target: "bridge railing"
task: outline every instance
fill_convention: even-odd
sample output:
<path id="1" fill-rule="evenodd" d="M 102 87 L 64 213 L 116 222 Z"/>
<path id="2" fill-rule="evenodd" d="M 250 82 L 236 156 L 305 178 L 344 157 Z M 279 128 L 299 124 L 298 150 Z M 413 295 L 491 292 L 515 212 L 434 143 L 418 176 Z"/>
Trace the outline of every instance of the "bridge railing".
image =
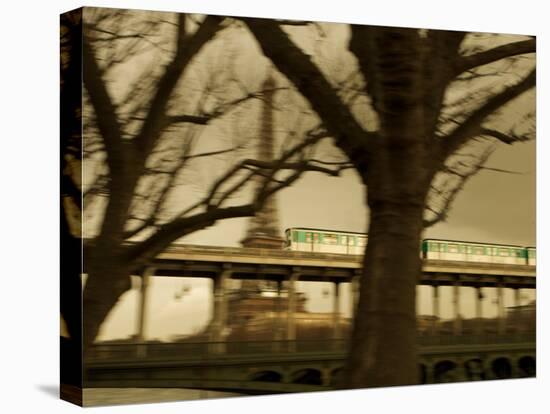
<path id="1" fill-rule="evenodd" d="M 318 252 L 312 252 L 289 250 L 283 250 L 245 247 L 247 248 L 227 247 L 192 245 L 172 245 L 166 249 L 165 253 L 184 253 L 213 254 L 237 256 L 273 257 L 284 258 L 324 259 L 348 262 L 351 261 L 361 261 L 363 255 L 355 255 L 334 253 Z"/>
<path id="2" fill-rule="evenodd" d="M 133 343 L 95 344 L 86 358 L 94 360 L 146 358 L 150 359 L 165 358 L 204 358 L 212 356 L 261 355 L 283 353 L 345 352 L 348 340 L 343 339 L 335 340 L 269 341 L 225 342 L 195 342 L 149 343 L 145 342 Z"/>
<path id="3" fill-rule="evenodd" d="M 419 346 L 441 346 L 464 345 L 479 345 L 502 344 L 527 343 L 536 342 L 536 336 L 534 332 L 528 332 L 526 333 L 500 334 L 468 335 L 434 335 L 418 336 L 418 342 Z"/>
<path id="4" fill-rule="evenodd" d="M 86 359 L 95 360 L 122 360 L 147 358 L 151 360 L 162 359 L 203 359 L 217 357 L 245 356 L 298 353 L 342 353 L 346 351 L 349 343 L 349 339 L 330 339 L 326 340 L 272 341 L 214 342 L 187 342 L 153 343 L 147 342 L 133 343 L 95 344 Z M 526 333 L 522 334 L 486 335 L 469 335 L 455 336 L 451 335 L 423 336 L 418 336 L 418 343 L 420 347 L 440 346 L 510 344 L 523 343 L 534 343 L 536 338 L 534 333 Z"/>

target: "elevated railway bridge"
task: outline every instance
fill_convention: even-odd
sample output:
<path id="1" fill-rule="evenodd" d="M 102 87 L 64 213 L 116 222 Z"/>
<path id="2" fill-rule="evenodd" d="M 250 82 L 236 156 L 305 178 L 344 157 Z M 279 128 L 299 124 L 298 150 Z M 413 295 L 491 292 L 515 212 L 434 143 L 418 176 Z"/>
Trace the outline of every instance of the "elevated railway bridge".
<path id="1" fill-rule="evenodd" d="M 340 337 L 340 311 L 338 297 L 342 283 L 349 283 L 352 290 L 352 307 L 356 305 L 359 277 L 362 265 L 362 256 L 251 248 L 234 248 L 187 245 L 175 245 L 155 258 L 142 270 L 137 342 L 130 344 L 97 344 L 87 358 L 85 387 L 182 387 L 227 390 L 255 393 L 325 390 L 336 387 L 342 372 L 347 342 Z M 437 335 L 435 323 L 430 336 L 419 337 L 421 383 L 534 376 L 535 367 L 535 334 L 517 333 L 506 336 L 504 324 L 500 324 L 495 335 L 463 335 L 460 322 L 459 286 L 496 289 L 499 320 L 504 321 L 503 289 L 514 289 L 517 305 L 520 289 L 536 289 L 536 267 L 527 265 L 430 260 L 424 260 L 417 284 L 431 286 L 433 290 L 433 314 L 437 318 L 439 314 L 439 286 L 452 286 L 455 321 L 452 335 Z M 147 319 L 147 294 L 150 278 L 157 276 L 212 279 L 214 306 L 209 341 L 204 343 L 147 343 L 143 335 Z M 228 342 L 223 339 L 227 324 L 228 279 L 276 281 L 279 293 L 278 304 L 287 318 L 281 339 L 263 342 Z M 294 316 L 296 309 L 296 285 L 297 281 L 334 283 L 333 337 L 322 341 L 297 341 Z M 481 319 L 481 295 L 477 295 L 476 316 Z M 287 288 L 284 302 L 280 294 L 283 282 Z"/>
<path id="2" fill-rule="evenodd" d="M 212 341 L 222 341 L 227 319 L 227 283 L 229 279 L 246 280 L 262 280 L 276 282 L 280 294 L 284 282 L 287 292 L 284 304 L 281 297 L 278 307 L 287 315 L 286 329 L 280 339 L 296 340 L 296 332 L 294 316 L 296 310 L 296 285 L 297 281 L 314 282 L 330 282 L 334 284 L 334 339 L 339 337 L 340 313 L 339 297 L 342 283 L 349 283 L 352 291 L 352 311 L 355 307 L 358 297 L 358 285 L 362 264 L 362 256 L 254 248 L 235 248 L 188 245 L 174 245 L 159 256 L 143 269 L 140 306 L 138 311 L 140 324 L 137 338 L 143 339 L 143 328 L 146 321 L 146 298 L 149 278 L 156 276 L 196 278 L 207 278 L 212 280 L 214 303 Z M 476 288 L 476 319 L 482 320 L 481 288 L 492 288 L 497 290 L 496 301 L 499 323 L 498 334 L 504 334 L 505 328 L 504 289 L 514 289 L 515 306 L 520 306 L 520 289 L 536 289 L 536 267 L 527 265 L 431 260 L 424 260 L 417 284 L 432 286 L 434 322 L 440 315 L 439 287 L 450 285 L 453 289 L 453 311 L 454 319 L 453 334 L 462 335 L 459 287 L 464 286 Z M 432 334 L 437 334 L 435 321 L 432 327 Z"/>

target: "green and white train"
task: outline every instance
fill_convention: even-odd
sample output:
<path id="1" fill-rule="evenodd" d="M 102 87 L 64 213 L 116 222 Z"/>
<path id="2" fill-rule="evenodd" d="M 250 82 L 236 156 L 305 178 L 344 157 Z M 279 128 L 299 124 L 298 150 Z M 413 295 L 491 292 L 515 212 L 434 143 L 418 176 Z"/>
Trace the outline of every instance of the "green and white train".
<path id="1" fill-rule="evenodd" d="M 536 248 L 511 245 L 431 239 L 426 239 L 422 241 L 420 252 L 421 257 L 426 259 L 492 263 L 503 263 L 536 266 Z M 349 254 L 359 255 L 364 253 L 368 238 L 368 234 L 353 232 L 341 232 L 329 230 L 310 228 L 290 228 L 285 231 L 287 250 L 326 253 Z"/>

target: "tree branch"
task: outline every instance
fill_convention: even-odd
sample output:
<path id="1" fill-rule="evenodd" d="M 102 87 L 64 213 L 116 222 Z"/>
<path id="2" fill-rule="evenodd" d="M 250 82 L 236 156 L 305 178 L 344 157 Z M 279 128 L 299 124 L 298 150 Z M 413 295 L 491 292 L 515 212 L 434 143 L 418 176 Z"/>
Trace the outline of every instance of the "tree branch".
<path id="1" fill-rule="evenodd" d="M 133 264 L 134 269 L 141 267 L 148 261 L 164 250 L 175 240 L 184 236 L 212 225 L 217 221 L 222 219 L 251 216 L 255 214 L 256 209 L 253 203 L 223 208 L 219 208 L 199 213 L 192 216 L 179 218 L 159 227 L 157 231 L 146 240 L 134 246 L 129 247 L 126 255 L 129 263 Z"/>
<path id="2" fill-rule="evenodd" d="M 457 196 L 464 187 L 468 180 L 484 168 L 484 165 L 490 156 L 494 152 L 494 148 L 489 148 L 480 156 L 477 164 L 472 167 L 469 171 L 462 173 L 446 168 L 446 172 L 459 177 L 459 182 L 449 192 L 448 196 L 444 198 L 443 206 L 438 210 L 435 208 L 427 205 L 426 209 L 434 214 L 434 217 L 430 219 L 424 219 L 423 224 L 424 228 L 428 228 L 441 221 L 445 221 L 452 204 Z M 445 190 L 433 188 L 438 194 L 443 194 Z"/>
<path id="3" fill-rule="evenodd" d="M 110 169 L 115 175 L 121 165 L 123 156 L 122 151 L 122 146 L 121 129 L 116 112 L 116 108 L 108 92 L 99 67 L 96 61 L 94 50 L 84 36 L 83 45 L 83 77 L 85 86 L 90 98 L 90 100 L 95 112 L 97 125 L 102 137 L 106 149 L 107 161 Z"/>
<path id="4" fill-rule="evenodd" d="M 184 15 L 179 15 L 179 21 L 176 53 L 173 59 L 166 68 L 157 85 L 155 94 L 153 98 L 139 134 L 135 139 L 135 144 L 143 155 L 148 154 L 150 150 L 154 147 L 158 137 L 164 126 L 164 119 L 166 107 L 169 99 L 178 81 L 189 63 L 208 41 L 211 41 L 220 28 L 221 18 L 214 16 L 207 16 L 191 38 L 188 39 L 185 32 L 185 19 Z"/>
<path id="5" fill-rule="evenodd" d="M 454 69 L 454 75 L 456 76 L 470 69 L 497 61 L 501 59 L 522 54 L 532 53 L 536 53 L 536 43 L 535 39 L 529 39 L 527 40 L 507 44 L 464 57 L 457 62 Z"/>
<path id="6" fill-rule="evenodd" d="M 519 82 L 506 88 L 490 98 L 482 105 L 474 111 L 458 126 L 449 134 L 440 140 L 443 159 L 445 159 L 467 142 L 471 138 L 482 134 L 483 129 L 481 125 L 489 116 L 515 98 L 535 86 L 536 78 L 536 71 L 534 68 L 526 77 Z"/>
<path id="7" fill-rule="evenodd" d="M 243 18 L 245 22 L 262 48 L 263 52 L 284 75 L 295 85 L 298 90 L 308 101 L 323 121 L 325 126 L 351 161 L 357 165 L 362 164 L 365 159 L 365 139 L 373 138 L 375 134 L 364 130 L 344 103 L 330 83 L 308 55 L 302 51 L 274 21 L 266 19 L 250 18 Z"/>
<path id="8" fill-rule="evenodd" d="M 243 102 L 253 99 L 261 99 L 265 92 L 271 92 L 289 89 L 285 87 L 280 87 L 276 88 L 268 89 L 256 92 L 251 92 L 244 96 L 222 104 L 210 112 L 199 115 L 188 115 L 184 114 L 180 115 L 166 115 L 166 124 L 183 123 L 190 123 L 200 125 L 206 125 L 218 118 L 226 114 Z"/>
<path id="9" fill-rule="evenodd" d="M 312 164 L 308 161 L 298 162 L 287 162 L 281 163 L 277 161 L 272 161 L 246 160 L 242 163 L 246 166 L 256 167 L 262 169 L 292 170 L 321 172 L 331 176 L 339 176 L 340 172 L 346 169 L 353 168 L 353 165 L 349 163 L 340 165 L 338 168 L 332 169 Z"/>
<path id="10" fill-rule="evenodd" d="M 527 141 L 532 140 L 532 137 L 525 135 L 518 135 L 511 132 L 507 134 L 493 129 L 482 128 L 479 135 L 484 135 L 492 137 L 506 144 L 510 145 L 517 142 L 523 142 Z"/>

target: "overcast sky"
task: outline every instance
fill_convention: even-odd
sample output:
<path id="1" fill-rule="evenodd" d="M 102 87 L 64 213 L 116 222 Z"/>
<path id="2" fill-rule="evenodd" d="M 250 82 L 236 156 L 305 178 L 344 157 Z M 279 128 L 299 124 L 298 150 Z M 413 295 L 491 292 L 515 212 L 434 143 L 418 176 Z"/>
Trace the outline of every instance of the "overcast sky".
<path id="1" fill-rule="evenodd" d="M 470 181 L 455 202 L 447 221 L 425 231 L 425 237 L 534 246 L 536 238 L 535 229 L 535 142 L 510 146 L 500 145 L 487 165 L 496 168 L 511 170 L 518 174 L 510 174 L 482 171 Z M 291 187 L 278 194 L 279 216 L 282 234 L 286 227 L 309 227 L 348 231 L 365 231 L 368 225 L 364 189 L 354 171 L 347 171 L 340 177 L 335 178 L 315 173 L 308 174 Z M 196 332 L 204 327 L 210 318 L 212 305 L 210 280 L 155 278 L 152 283 L 147 337 L 166 339 L 173 335 Z M 136 331 L 137 288 L 124 295 L 103 326 L 98 339 L 127 337 Z M 196 232 L 180 241 L 185 243 L 223 246 L 238 246 L 245 233 L 248 219 L 231 219 L 219 223 L 203 231 Z M 250 62 L 252 58 L 260 62 L 253 73 L 248 65 L 237 66 L 247 77 L 250 83 L 258 85 L 265 74 L 265 63 L 251 39 L 246 37 L 238 40 L 239 50 L 245 50 L 240 59 Z M 329 283 L 300 283 L 300 287 L 309 296 L 308 309 L 314 312 L 330 312 L 332 304 L 330 295 L 323 295 L 323 291 L 333 289 Z M 327 44 L 318 46 L 310 34 L 297 37 L 301 44 L 316 49 L 316 58 L 331 67 L 331 60 L 327 53 L 333 46 L 332 41 L 344 38 L 340 26 L 334 26 L 335 37 L 328 37 Z M 210 161 L 194 170 L 193 188 L 203 180 L 207 182 L 217 170 Z M 473 317 L 473 289 L 461 288 L 461 305 L 466 317 Z M 430 288 L 422 288 L 419 297 L 419 313 L 427 314 L 431 312 Z M 450 288 L 442 288 L 442 317 L 451 317 Z M 495 316 L 494 291 L 489 291 L 482 310 L 486 316 Z M 349 316 L 349 290 L 345 287 L 342 294 L 342 307 L 345 315 Z M 176 301 L 174 294 L 185 284 L 191 286 L 191 293 Z M 209 136 L 220 136 L 228 131 L 221 125 L 215 125 L 208 130 Z M 505 305 L 512 305 L 512 291 L 505 291 Z M 523 302 L 534 298 L 534 292 L 524 292 Z M 276 134 L 279 141 L 285 131 L 282 127 Z M 249 126 L 253 130 L 258 125 L 251 119 Z M 335 56 L 333 61 L 338 61 L 343 56 Z"/>

